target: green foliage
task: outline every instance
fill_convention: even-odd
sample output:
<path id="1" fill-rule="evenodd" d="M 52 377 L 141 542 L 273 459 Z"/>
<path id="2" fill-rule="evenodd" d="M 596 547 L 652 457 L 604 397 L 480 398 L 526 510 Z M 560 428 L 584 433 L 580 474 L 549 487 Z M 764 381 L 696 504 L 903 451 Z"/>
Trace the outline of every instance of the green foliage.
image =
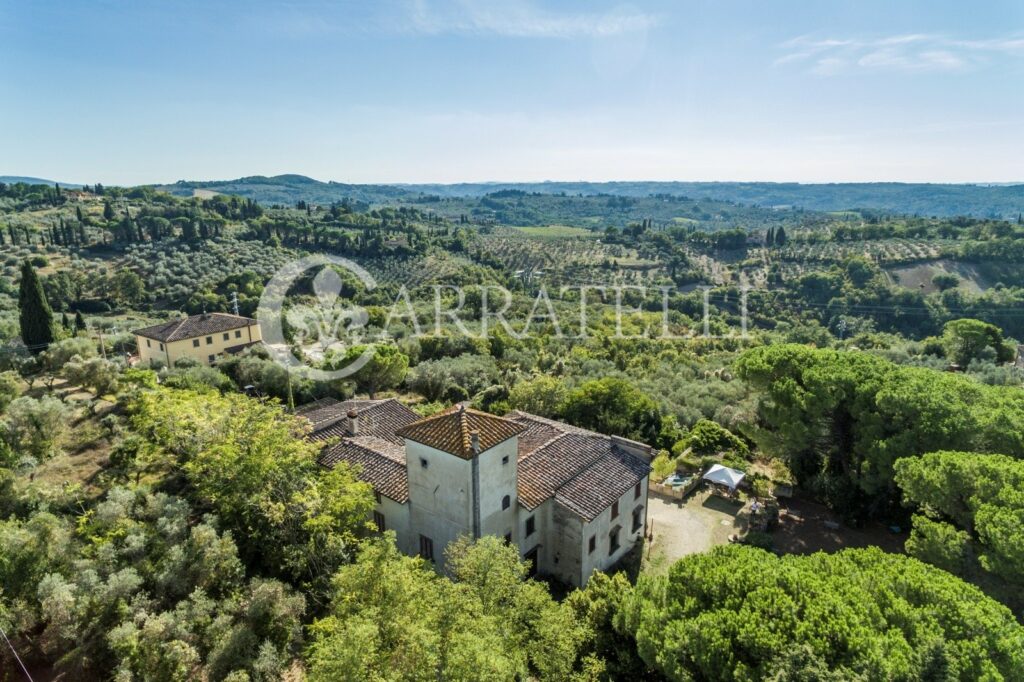
<path id="1" fill-rule="evenodd" d="M 670 680 L 748 680 L 783 675 L 781 671 L 830 670 L 829 679 L 923 680 L 939 663 L 959 679 L 1011 679 L 1024 667 L 1024 631 L 1008 609 L 954 576 L 907 557 L 885 553 L 875 548 L 779 558 L 758 548 L 727 546 L 684 558 L 670 569 L 668 577 L 642 577 L 633 595 L 627 597 L 622 618 L 614 622 L 620 632 L 634 635 L 642 660 Z"/>
<path id="2" fill-rule="evenodd" d="M 686 448 L 690 448 L 694 454 L 702 456 L 715 455 L 726 452 L 732 452 L 744 457 L 749 454 L 749 449 L 745 443 L 732 433 L 715 422 L 707 419 L 702 419 L 695 424 L 683 441 Z"/>
<path id="3" fill-rule="evenodd" d="M 117 391 L 119 378 L 119 367 L 113 362 L 100 358 L 95 357 L 87 360 L 83 360 L 77 356 L 64 366 L 64 373 L 70 383 L 90 389 L 99 397 Z"/>
<path id="4" fill-rule="evenodd" d="M 516 549 L 491 536 L 473 543 L 463 540 L 450 547 L 449 558 L 453 582 L 436 574 L 422 559 L 403 556 L 395 549 L 392 536 L 366 543 L 355 564 L 340 568 L 334 580 L 334 594 L 329 615 L 312 625 L 313 641 L 309 656 L 311 680 L 507 680 L 531 676 L 543 680 L 570 680 L 584 632 L 569 609 L 552 600 L 543 584 L 525 580 L 527 567 L 520 560 Z"/>
<path id="5" fill-rule="evenodd" d="M 404 380 L 409 364 L 409 359 L 395 345 L 377 344 L 372 347 L 372 351 L 367 362 L 360 367 L 352 376 L 361 390 L 365 391 L 371 399 L 375 399 L 378 392 L 396 387 Z M 356 346 L 347 351 L 342 362 L 338 363 L 339 368 L 347 367 L 361 358 L 364 352 L 368 351 L 368 346 Z"/>
<path id="6" fill-rule="evenodd" d="M 95 358 L 98 354 L 97 346 L 91 339 L 84 337 L 75 337 L 63 339 L 54 343 L 40 355 L 40 359 L 48 372 L 55 375 L 62 371 L 65 365 L 75 357 L 79 361 Z"/>
<path id="7" fill-rule="evenodd" d="M 0 372 L 0 413 L 3 413 L 11 402 L 20 395 L 20 380 L 18 374 L 12 371 Z"/>
<path id="8" fill-rule="evenodd" d="M 1024 420 L 1024 396 L 1015 388 L 983 385 L 963 376 L 923 368 L 899 366 L 867 353 L 819 350 L 789 345 L 776 345 L 749 350 L 737 363 L 738 374 L 762 394 L 759 409 L 760 429 L 748 429 L 763 450 L 780 458 L 792 471 L 799 485 L 812 489 L 836 510 L 850 515 L 882 514 L 896 506 L 897 493 L 893 475 L 893 463 L 897 458 L 951 447 L 968 451 L 1001 452 L 1024 458 L 1024 435 L 1014 425 Z"/>
<path id="9" fill-rule="evenodd" d="M 453 402 L 467 399 L 499 382 L 500 378 L 496 362 L 491 356 L 471 355 L 462 355 L 454 358 L 445 357 L 422 362 L 414 368 L 409 380 L 409 387 L 431 401 L 446 399 Z"/>
<path id="10" fill-rule="evenodd" d="M 948 322 L 945 326 L 943 338 L 948 359 L 965 367 L 975 360 L 984 359 L 986 352 L 999 362 L 1009 362 L 1014 358 L 1015 348 L 1004 341 L 1002 331 L 997 326 L 973 319 L 961 319 Z"/>
<path id="11" fill-rule="evenodd" d="M 127 269 L 121 269 L 110 279 L 110 297 L 118 304 L 130 307 L 138 304 L 145 298 L 145 284 L 139 275 Z"/>
<path id="12" fill-rule="evenodd" d="M 22 266 L 19 296 L 19 316 L 21 337 L 26 346 L 34 353 L 39 353 L 55 340 L 55 334 L 52 311 L 43 290 L 42 285 L 33 267 L 29 262 L 25 261 Z"/>
<path id="13" fill-rule="evenodd" d="M 325 588 L 333 569 L 354 556 L 357 539 L 363 534 L 373 501 L 369 485 L 357 481 L 347 465 L 324 470 L 315 463 L 318 445 L 301 439 L 302 424 L 276 406 L 237 395 L 161 389 L 142 393 L 133 407 L 133 426 L 171 461 L 181 463 L 192 487 L 196 501 L 215 510 L 225 526 L 236 531 L 245 558 L 295 582 L 309 585 L 314 593 Z"/>
<path id="14" fill-rule="evenodd" d="M 586 636 L 581 645 L 580 654 L 581 658 L 589 656 L 599 661 L 606 670 L 609 679 L 651 679 L 649 666 L 639 657 L 635 636 L 624 627 L 623 618 L 627 602 L 634 590 L 626 576 L 620 572 L 612 575 L 596 572 L 591 576 L 586 589 L 573 591 L 566 600 L 566 604 L 576 615 L 577 620 L 585 626 L 584 632 Z"/>
<path id="15" fill-rule="evenodd" d="M 293 373 L 281 365 L 256 351 L 246 351 L 244 354 L 225 359 L 218 363 L 217 369 L 233 377 L 238 387 L 255 386 L 260 393 L 274 397 L 284 402 L 289 399 L 289 392 L 296 403 L 308 402 L 321 395 L 316 384 L 310 380 Z M 220 389 L 220 381 L 211 376 L 209 380 L 217 382 L 216 386 Z"/>
<path id="16" fill-rule="evenodd" d="M 771 485 L 769 480 L 762 476 L 754 477 L 751 485 L 754 496 L 758 498 L 768 498 L 771 494 Z"/>
<path id="17" fill-rule="evenodd" d="M 949 523 L 933 520 L 923 515 L 914 515 L 912 522 L 912 532 L 906 543 L 906 551 L 912 556 L 957 575 L 964 575 L 970 543 L 968 532 L 957 529 Z"/>
<path id="18" fill-rule="evenodd" d="M 651 463 L 652 469 L 651 475 L 654 481 L 660 482 L 675 472 L 677 467 L 674 459 L 670 457 L 667 451 L 661 450 L 654 458 Z"/>
<path id="19" fill-rule="evenodd" d="M 941 291 L 944 291 L 954 289 L 959 286 L 961 280 L 957 275 L 950 273 L 940 273 L 935 275 L 932 279 L 933 284 Z"/>
<path id="20" fill-rule="evenodd" d="M 45 396 L 39 399 L 23 396 L 12 401 L 8 406 L 3 422 L 5 439 L 16 453 L 29 456 L 38 461 L 47 459 L 55 454 L 67 431 L 68 423 L 68 410 L 64 403 L 51 396 Z"/>
<path id="21" fill-rule="evenodd" d="M 517 382 L 511 389 L 509 393 L 509 405 L 513 409 L 549 418 L 557 417 L 567 396 L 567 390 L 564 382 L 554 377 L 546 375 L 539 375 L 534 377 Z"/>
<path id="22" fill-rule="evenodd" d="M 611 377 L 586 382 L 569 394 L 565 401 L 562 411 L 564 417 L 573 424 L 606 434 L 618 435 L 648 443 L 656 443 L 660 432 L 662 418 L 657 404 L 628 381 Z"/>
<path id="23" fill-rule="evenodd" d="M 230 378 L 216 368 L 198 364 L 193 366 L 178 366 L 163 373 L 163 384 L 171 388 L 189 390 L 198 392 L 211 391 L 228 391 L 235 387 Z"/>
<path id="24" fill-rule="evenodd" d="M 0 521 L 0 578 L 5 588 L 0 603 L 13 609 L 16 635 L 34 632 L 35 650 L 57 663 L 56 670 L 77 678 L 108 677 L 161 680 L 223 679 L 233 671 L 247 673 L 257 679 L 276 679 L 301 643 L 301 619 L 306 601 L 281 583 L 259 579 L 247 580 L 231 534 L 219 531 L 213 519 L 195 520 L 187 503 L 164 493 L 113 488 L 101 503 L 78 519 L 77 527 L 43 511 L 24 521 Z"/>
<path id="25" fill-rule="evenodd" d="M 939 519 L 947 519 L 958 527 L 959 531 L 947 524 L 918 517 L 915 521 L 915 533 L 908 542 L 908 550 L 924 559 L 950 569 L 961 566 L 968 547 L 968 538 L 984 569 L 1018 585 L 1024 585 L 1024 461 L 1001 455 L 987 455 L 965 452 L 941 451 L 899 460 L 896 464 L 896 481 L 902 490 L 906 501 L 920 506 L 925 512 Z"/>

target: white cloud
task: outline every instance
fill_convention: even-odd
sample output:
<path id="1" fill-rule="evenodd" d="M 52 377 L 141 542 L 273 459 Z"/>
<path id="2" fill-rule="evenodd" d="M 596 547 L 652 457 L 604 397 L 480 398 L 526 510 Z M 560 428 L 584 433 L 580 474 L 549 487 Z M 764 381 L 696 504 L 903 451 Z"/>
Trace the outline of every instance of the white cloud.
<path id="1" fill-rule="evenodd" d="M 807 36 L 796 37 L 779 46 L 787 52 L 774 61 L 775 66 L 800 65 L 817 75 L 835 75 L 859 70 L 890 71 L 908 73 L 933 72 L 962 72 L 980 67 L 990 62 L 992 57 L 1024 57 L 1024 37 L 1015 36 L 977 40 L 954 39 L 944 35 L 915 33 L 894 35 L 868 39 L 839 39 L 835 38 L 817 39 Z"/>
<path id="2" fill-rule="evenodd" d="M 522 0 L 457 0 L 446 2 L 431 0 L 410 0 L 406 30 L 430 35 L 448 33 L 547 38 L 608 37 L 629 33 L 646 31 L 657 23 L 657 18 L 628 6 L 616 7 L 607 12 L 561 13 L 545 10 Z"/>

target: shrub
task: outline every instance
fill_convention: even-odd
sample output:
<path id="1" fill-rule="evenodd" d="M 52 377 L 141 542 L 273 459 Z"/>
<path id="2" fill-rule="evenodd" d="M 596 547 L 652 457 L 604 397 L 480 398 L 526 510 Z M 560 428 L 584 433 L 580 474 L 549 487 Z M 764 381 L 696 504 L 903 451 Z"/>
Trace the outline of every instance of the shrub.
<path id="1" fill-rule="evenodd" d="M 46 459 L 55 454 L 61 441 L 67 430 L 67 407 L 59 400 L 51 396 L 45 396 L 39 399 L 23 396 L 12 401 L 8 407 L 5 422 L 7 440 L 13 448 L 38 460 Z"/>
<path id="2" fill-rule="evenodd" d="M 702 455 L 714 455 L 723 452 L 734 452 L 739 455 L 745 456 L 750 453 L 747 445 L 735 435 L 715 422 L 707 419 L 702 419 L 695 424 L 685 439 L 686 446 L 692 449 L 695 454 Z"/>

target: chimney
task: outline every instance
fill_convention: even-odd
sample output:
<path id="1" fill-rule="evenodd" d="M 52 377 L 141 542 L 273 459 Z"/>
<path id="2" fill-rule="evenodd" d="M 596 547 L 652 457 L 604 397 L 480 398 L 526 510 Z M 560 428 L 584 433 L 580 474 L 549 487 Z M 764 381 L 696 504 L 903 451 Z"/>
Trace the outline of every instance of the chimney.
<path id="1" fill-rule="evenodd" d="M 350 436 L 357 436 L 359 433 L 359 425 L 358 412 L 354 409 L 352 409 L 347 412 L 347 416 L 349 420 L 349 424 L 348 431 Z"/>
<path id="2" fill-rule="evenodd" d="M 471 448 L 474 455 L 479 454 L 480 450 L 479 431 L 475 430 L 470 432 L 470 436 Z"/>

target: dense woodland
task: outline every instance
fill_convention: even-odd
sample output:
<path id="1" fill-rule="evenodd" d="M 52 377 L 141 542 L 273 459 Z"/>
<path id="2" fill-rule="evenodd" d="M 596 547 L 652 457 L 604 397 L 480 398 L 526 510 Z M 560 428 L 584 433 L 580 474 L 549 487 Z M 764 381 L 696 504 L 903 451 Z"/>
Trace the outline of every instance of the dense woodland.
<path id="1" fill-rule="evenodd" d="M 64 671 L 72 679 L 163 680 L 481 680 L 1021 679 L 1024 664 L 1024 397 L 1017 339 L 1024 339 L 1024 226 L 1018 218 L 913 216 L 924 211 L 771 209 L 698 197 L 548 194 L 515 189 L 451 196 L 401 189 L 332 187 L 343 195 L 324 201 L 317 192 L 274 202 L 228 195 L 180 198 L 156 189 L 0 184 L 0 340 L 0 625 L 35 676 Z M 403 556 L 367 522 L 373 492 L 348 468 L 320 469 L 293 407 L 321 397 L 394 395 L 425 415 L 461 400 L 497 414 L 520 409 L 654 445 L 656 477 L 722 462 L 749 473 L 753 496 L 784 484 L 855 526 L 879 523 L 906 529 L 903 553 L 874 548 L 810 554 L 775 553 L 771 536 L 686 557 L 662 572 L 642 570 L 640 556 L 577 592 L 529 579 L 516 551 L 493 538 L 451 546 L 452 576 L 439 576 L 424 560 Z M 379 285 L 368 291 L 342 273 L 342 298 L 365 308 L 376 339 L 370 364 L 348 379 L 324 383 L 285 370 L 259 348 L 205 365 L 128 367 L 132 329 L 182 313 L 234 310 L 253 315 L 267 279 L 285 262 L 319 251 L 347 257 L 369 270 Z M 485 284 L 510 290 L 509 319 L 528 321 L 543 291 L 564 325 L 533 319 L 530 334 L 479 334 Z M 628 315 L 616 317 L 613 296 L 596 298 L 585 330 L 579 326 L 579 299 L 567 287 L 599 283 L 627 286 Z M 460 320 L 435 328 L 433 284 L 467 288 Z M 0 648 L 0 679 L 19 679 L 20 669 L 8 649 Z M 411 295 L 409 314 L 392 316 L 403 285 Z M 314 299 L 311 277 L 292 291 L 298 301 Z M 349 357 L 326 354 L 323 367 L 341 366 Z M 646 329 L 667 329 L 672 334 L 629 339 Z"/>

